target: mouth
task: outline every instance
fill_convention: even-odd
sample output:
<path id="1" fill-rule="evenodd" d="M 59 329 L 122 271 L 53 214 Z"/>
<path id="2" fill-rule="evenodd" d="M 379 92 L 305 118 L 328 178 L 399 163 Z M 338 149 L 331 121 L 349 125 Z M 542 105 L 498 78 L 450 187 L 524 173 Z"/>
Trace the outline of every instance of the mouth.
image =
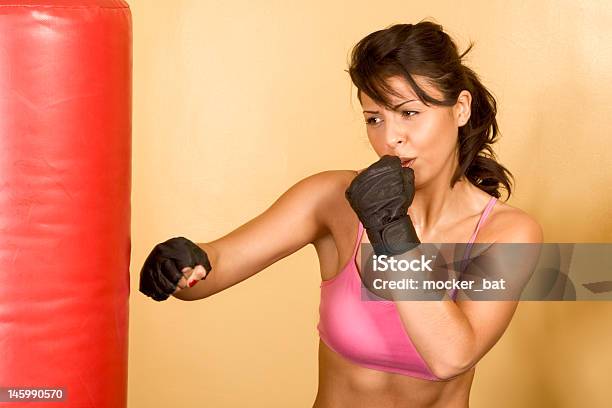
<path id="1" fill-rule="evenodd" d="M 400 157 L 401 161 L 401 166 L 405 168 L 408 167 L 412 167 L 416 159 L 417 158 L 408 158 Z"/>

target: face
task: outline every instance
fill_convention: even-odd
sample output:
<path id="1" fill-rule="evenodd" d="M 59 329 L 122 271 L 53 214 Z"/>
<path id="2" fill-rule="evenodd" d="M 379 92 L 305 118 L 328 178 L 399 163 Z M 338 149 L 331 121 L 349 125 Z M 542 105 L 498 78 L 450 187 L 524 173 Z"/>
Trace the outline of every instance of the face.
<path id="1" fill-rule="evenodd" d="M 397 156 L 403 159 L 414 159 L 410 165 L 414 169 L 416 189 L 441 177 L 450 180 L 458 163 L 457 152 L 458 128 L 466 124 L 470 114 L 471 96 L 468 91 L 462 91 L 455 105 L 450 107 L 433 105 L 428 106 L 421 102 L 407 81 L 400 77 L 388 78 L 388 84 L 403 97 L 390 96 L 392 104 L 398 110 L 392 111 L 377 104 L 365 93 L 361 93 L 361 100 L 368 138 L 378 156 L 389 155 Z M 441 94 L 434 86 L 427 83 L 423 77 L 413 76 L 418 85 L 429 95 L 439 100 L 443 99 Z"/>

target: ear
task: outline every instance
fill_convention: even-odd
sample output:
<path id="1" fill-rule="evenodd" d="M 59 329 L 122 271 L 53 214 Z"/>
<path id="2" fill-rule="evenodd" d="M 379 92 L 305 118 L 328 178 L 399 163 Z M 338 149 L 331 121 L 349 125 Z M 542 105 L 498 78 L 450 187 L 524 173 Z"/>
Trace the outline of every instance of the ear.
<path id="1" fill-rule="evenodd" d="M 470 117 L 471 113 L 471 105 L 472 97 L 469 91 L 463 90 L 459 95 L 456 103 L 453 108 L 454 114 L 455 119 L 458 127 L 462 127 L 467 123 Z"/>

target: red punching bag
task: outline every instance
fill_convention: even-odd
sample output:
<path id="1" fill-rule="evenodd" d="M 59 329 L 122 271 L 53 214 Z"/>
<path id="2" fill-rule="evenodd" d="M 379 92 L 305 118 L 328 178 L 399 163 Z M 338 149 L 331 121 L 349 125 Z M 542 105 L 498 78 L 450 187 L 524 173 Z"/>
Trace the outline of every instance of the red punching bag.
<path id="1" fill-rule="evenodd" d="M 131 85 L 132 51 L 131 15 L 127 3 L 121 0 L 0 0 L 0 407 L 30 406 L 43 407 L 126 407 L 127 388 L 128 312 L 130 243 L 131 130 Z"/>

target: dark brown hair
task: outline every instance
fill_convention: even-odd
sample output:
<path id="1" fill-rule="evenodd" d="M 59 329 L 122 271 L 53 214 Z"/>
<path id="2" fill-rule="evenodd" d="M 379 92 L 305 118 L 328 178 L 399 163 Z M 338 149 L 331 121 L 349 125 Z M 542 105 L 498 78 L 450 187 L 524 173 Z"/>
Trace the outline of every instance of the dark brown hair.
<path id="1" fill-rule="evenodd" d="M 397 24 L 370 34 L 357 43 L 352 50 L 349 71 L 351 79 L 358 90 L 358 97 L 361 103 L 361 92 L 365 93 L 375 102 L 388 108 L 394 110 L 388 95 L 402 97 L 385 82 L 391 77 L 400 76 L 407 81 L 420 99 L 425 105 L 453 106 L 462 90 L 467 90 L 472 94 L 471 115 L 467 123 L 459 128 L 458 143 L 459 163 L 451 180 L 451 189 L 463 174 L 471 183 L 492 196 L 500 198 L 500 187 L 507 191 L 507 200 L 511 193 L 513 176 L 504 166 L 498 163 L 491 145 L 497 141 L 498 131 L 496 102 L 493 96 L 480 81 L 476 73 L 462 63 L 462 59 L 471 49 L 474 44 L 470 43 L 469 48 L 459 56 L 455 42 L 444 32 L 442 26 L 428 21 L 422 21 L 416 24 Z M 421 89 L 411 75 L 423 76 L 443 94 L 443 100 L 434 99 Z"/>

